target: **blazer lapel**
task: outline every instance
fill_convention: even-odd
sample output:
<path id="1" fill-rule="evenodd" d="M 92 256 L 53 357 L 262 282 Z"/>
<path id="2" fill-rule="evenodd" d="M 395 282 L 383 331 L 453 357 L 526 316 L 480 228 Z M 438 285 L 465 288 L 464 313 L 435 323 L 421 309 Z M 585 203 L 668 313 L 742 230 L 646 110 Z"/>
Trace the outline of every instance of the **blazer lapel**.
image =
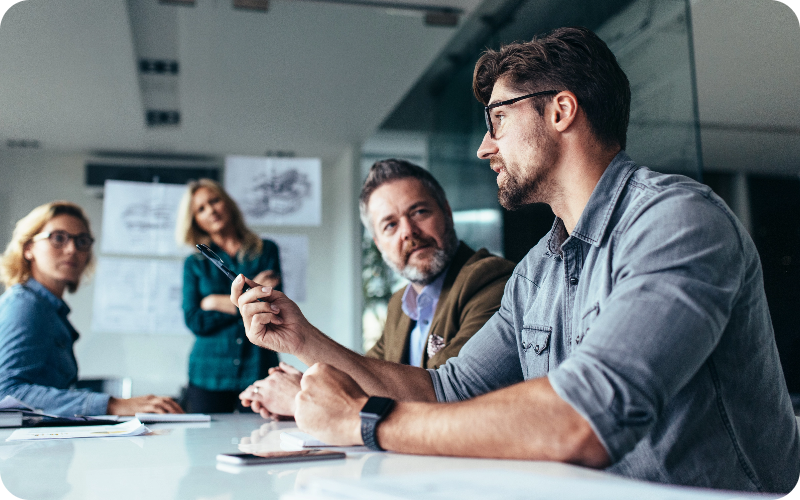
<path id="1" fill-rule="evenodd" d="M 458 275 L 466 263 L 476 252 L 464 243 L 459 241 L 459 246 L 453 258 L 444 281 L 438 300 L 436 309 L 422 354 L 422 366 L 425 367 L 429 358 L 427 348 L 432 334 L 440 335 L 446 344 L 450 340 L 440 326 L 443 322 L 442 318 L 451 308 L 447 303 L 449 294 Z"/>
<path id="2" fill-rule="evenodd" d="M 385 327 L 385 333 L 392 329 L 390 334 L 384 334 L 384 339 L 387 340 L 384 347 L 385 351 L 385 359 L 388 361 L 407 364 L 409 360 L 409 340 L 411 331 L 415 325 L 415 321 L 405 314 L 401 312 L 397 321 L 393 325 L 387 324 Z"/>

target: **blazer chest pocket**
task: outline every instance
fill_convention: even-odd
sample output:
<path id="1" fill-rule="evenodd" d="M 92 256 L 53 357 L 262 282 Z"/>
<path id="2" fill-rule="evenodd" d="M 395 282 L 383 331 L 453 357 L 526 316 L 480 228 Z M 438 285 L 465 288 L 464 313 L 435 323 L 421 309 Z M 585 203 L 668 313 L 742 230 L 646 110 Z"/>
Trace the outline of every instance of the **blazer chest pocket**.
<path id="1" fill-rule="evenodd" d="M 549 369 L 549 347 L 552 331 L 552 327 L 543 325 L 523 326 L 521 334 L 523 355 L 525 359 L 523 363 L 524 377 L 526 380 L 545 376 Z"/>

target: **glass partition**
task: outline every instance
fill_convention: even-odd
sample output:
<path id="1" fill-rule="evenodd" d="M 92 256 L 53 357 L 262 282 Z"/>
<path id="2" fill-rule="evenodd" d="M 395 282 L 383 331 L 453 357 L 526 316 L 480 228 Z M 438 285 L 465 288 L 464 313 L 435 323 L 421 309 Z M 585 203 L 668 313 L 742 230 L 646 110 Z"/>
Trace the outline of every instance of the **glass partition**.
<path id="1" fill-rule="evenodd" d="M 414 156 L 407 158 L 430 170 L 443 186 L 454 213 L 459 237 L 475 249 L 482 247 L 517 262 L 552 227 L 553 215 L 547 206 L 529 206 L 513 213 L 502 209 L 497 200 L 496 175 L 489 169 L 488 162 L 477 159 L 476 152 L 486 131 L 482 106 L 472 95 L 471 84 L 474 65 L 485 47 L 498 48 L 503 44 L 518 40 L 526 40 L 560 26 L 582 25 L 594 30 L 608 43 L 631 82 L 632 98 L 627 150 L 634 160 L 657 171 L 684 174 L 698 179 L 702 178 L 702 167 L 691 33 L 691 19 L 688 0 L 646 0 L 596 2 L 526 1 L 486 3 L 475 15 L 483 16 L 478 29 L 466 21 L 462 31 L 472 30 L 475 35 L 458 37 L 385 121 L 374 138 L 367 142 L 365 167 L 381 157 L 403 156 L 402 138 L 415 137 L 416 149 L 405 148 Z M 374 297 L 369 297 L 364 328 L 364 348 L 368 349 L 381 333 L 382 322 L 371 320 L 386 308 Z M 365 291 L 371 275 L 385 284 L 385 271 L 379 262 L 365 254 Z M 403 282 L 395 282 L 385 290 L 386 300 Z M 493 14 L 487 14 L 488 5 L 500 5 Z"/>

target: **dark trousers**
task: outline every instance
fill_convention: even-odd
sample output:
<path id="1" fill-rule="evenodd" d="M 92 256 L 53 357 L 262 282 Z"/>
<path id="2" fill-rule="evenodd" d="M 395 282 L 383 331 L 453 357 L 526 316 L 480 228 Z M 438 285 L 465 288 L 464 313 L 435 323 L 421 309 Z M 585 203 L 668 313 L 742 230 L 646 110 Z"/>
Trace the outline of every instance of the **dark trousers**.
<path id="1" fill-rule="evenodd" d="M 214 391 L 208 390 L 189 384 L 186 393 L 186 399 L 185 410 L 189 413 L 231 413 L 236 410 L 241 411 L 252 411 L 242 406 L 238 396 L 241 391 Z"/>

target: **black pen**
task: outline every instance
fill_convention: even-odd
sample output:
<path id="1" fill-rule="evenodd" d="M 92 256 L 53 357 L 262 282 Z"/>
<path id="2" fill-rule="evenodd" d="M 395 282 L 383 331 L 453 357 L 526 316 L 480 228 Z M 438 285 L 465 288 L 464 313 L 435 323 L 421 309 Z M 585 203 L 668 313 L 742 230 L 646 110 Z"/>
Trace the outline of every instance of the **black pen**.
<path id="1" fill-rule="evenodd" d="M 203 244 L 197 244 L 196 246 L 203 256 L 207 258 L 231 280 L 232 283 L 238 276 L 225 266 L 221 258 L 207 246 Z M 243 293 L 251 289 L 251 287 L 245 282 L 241 293 Z M 258 298 L 258 302 L 266 302 L 265 300 Z"/>

